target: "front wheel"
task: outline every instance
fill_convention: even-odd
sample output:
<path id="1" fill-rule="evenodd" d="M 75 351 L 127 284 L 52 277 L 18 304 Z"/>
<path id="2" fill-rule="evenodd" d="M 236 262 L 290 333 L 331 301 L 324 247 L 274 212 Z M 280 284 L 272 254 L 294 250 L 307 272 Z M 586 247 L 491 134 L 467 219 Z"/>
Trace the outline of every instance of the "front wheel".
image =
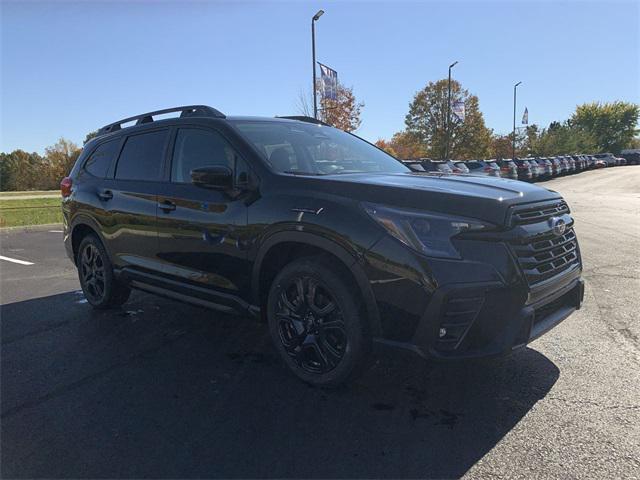
<path id="1" fill-rule="evenodd" d="M 275 278 L 269 291 L 267 313 L 270 333 L 278 352 L 292 372 L 302 380 L 313 385 L 330 387 L 340 385 L 358 374 L 365 363 L 370 346 L 365 321 L 358 296 L 351 284 L 335 271 L 326 267 L 327 263 L 317 259 L 300 259 L 286 266 Z"/>
<path id="2" fill-rule="evenodd" d="M 120 282 L 114 277 L 112 265 L 105 249 L 101 242 L 94 234 L 86 236 L 81 242 L 78 251 L 76 260 L 81 286 L 86 299 L 95 309 L 105 309 L 122 305 L 128 300 L 131 291 L 128 287 Z"/>

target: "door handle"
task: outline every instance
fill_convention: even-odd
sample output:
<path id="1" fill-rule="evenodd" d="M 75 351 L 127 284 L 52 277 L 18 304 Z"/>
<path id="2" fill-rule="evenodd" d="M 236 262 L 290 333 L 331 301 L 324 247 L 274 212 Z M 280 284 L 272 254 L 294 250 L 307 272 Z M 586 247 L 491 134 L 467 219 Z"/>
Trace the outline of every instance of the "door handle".
<path id="1" fill-rule="evenodd" d="M 165 202 L 160 202 L 158 203 L 158 207 L 167 213 L 176 209 L 176 204 L 172 202 L 168 201 L 163 201 Z"/>
<path id="2" fill-rule="evenodd" d="M 101 200 L 106 201 L 110 200 L 113 198 L 113 194 L 112 191 L 108 190 L 106 190 L 104 191 L 99 193 L 98 196 Z"/>

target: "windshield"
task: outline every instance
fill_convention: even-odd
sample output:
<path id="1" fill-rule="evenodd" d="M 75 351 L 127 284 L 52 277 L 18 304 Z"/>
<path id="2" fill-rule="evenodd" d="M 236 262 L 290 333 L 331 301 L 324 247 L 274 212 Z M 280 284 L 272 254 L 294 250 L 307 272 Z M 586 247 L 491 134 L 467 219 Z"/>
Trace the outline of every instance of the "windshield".
<path id="1" fill-rule="evenodd" d="M 269 165 L 278 172 L 297 174 L 310 174 L 315 175 L 372 172 L 403 173 L 412 171 L 399 161 L 370 144 L 355 136 L 331 127 L 299 122 L 255 121 L 244 121 L 239 120 L 231 122 L 247 140 L 255 146 Z"/>

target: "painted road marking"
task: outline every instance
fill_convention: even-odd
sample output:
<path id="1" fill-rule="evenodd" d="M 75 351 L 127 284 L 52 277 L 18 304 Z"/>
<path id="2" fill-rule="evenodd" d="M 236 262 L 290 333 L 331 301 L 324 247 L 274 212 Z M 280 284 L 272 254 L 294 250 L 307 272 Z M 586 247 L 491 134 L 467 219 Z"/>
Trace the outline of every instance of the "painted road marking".
<path id="1" fill-rule="evenodd" d="M 33 262 L 24 261 L 24 260 L 15 259 L 8 257 L 0 255 L 0 260 L 4 260 L 10 262 L 19 264 L 24 265 L 33 265 Z"/>
<path id="2" fill-rule="evenodd" d="M 63 233 L 63 231 L 61 230 L 49 230 L 49 233 Z"/>

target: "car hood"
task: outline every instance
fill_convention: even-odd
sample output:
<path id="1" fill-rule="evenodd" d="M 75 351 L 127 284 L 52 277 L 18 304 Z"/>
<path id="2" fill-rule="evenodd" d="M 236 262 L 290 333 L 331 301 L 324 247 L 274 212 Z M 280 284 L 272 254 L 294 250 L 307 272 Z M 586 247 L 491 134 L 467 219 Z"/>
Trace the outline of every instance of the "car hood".
<path id="1" fill-rule="evenodd" d="M 484 176 L 425 173 L 411 173 L 388 174 L 368 173 L 330 175 L 311 177 L 304 177 L 304 187 L 358 200 L 392 206 L 459 215 L 487 221 L 497 225 L 504 225 L 510 206 L 562 198 L 558 193 L 538 186 L 514 180 Z"/>

